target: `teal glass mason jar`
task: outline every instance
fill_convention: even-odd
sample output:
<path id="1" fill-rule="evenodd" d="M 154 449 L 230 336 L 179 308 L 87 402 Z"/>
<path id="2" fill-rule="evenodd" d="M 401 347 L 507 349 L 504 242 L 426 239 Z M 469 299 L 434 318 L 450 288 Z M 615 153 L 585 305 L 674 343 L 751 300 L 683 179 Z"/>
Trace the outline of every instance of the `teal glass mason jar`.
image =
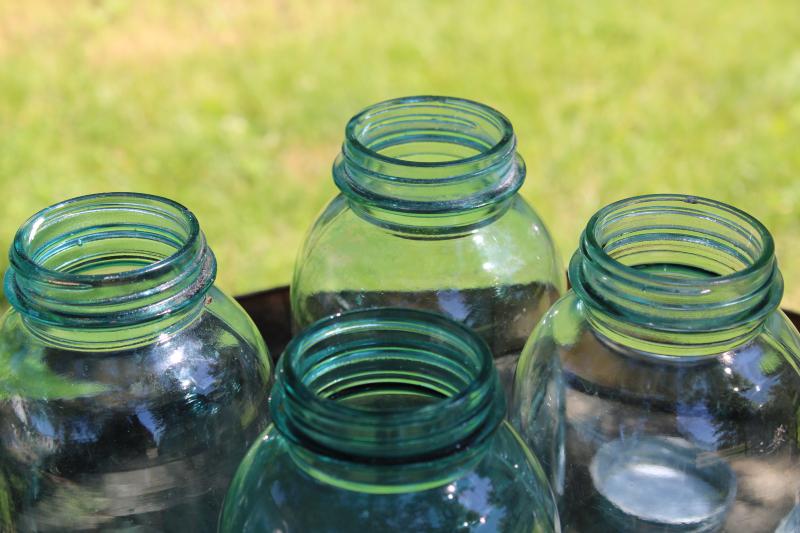
<path id="1" fill-rule="evenodd" d="M 341 192 L 325 209 L 311 229 L 296 262 L 290 297 L 296 331 L 321 318 L 348 310 L 378 307 L 416 308 L 441 313 L 474 328 L 489 344 L 504 380 L 510 381 L 518 355 L 539 318 L 563 291 L 565 279 L 559 257 L 545 227 L 531 206 L 517 193 L 525 178 L 525 165 L 516 151 L 516 140 L 510 121 L 495 109 L 467 100 L 445 97 L 419 96 L 386 101 L 365 109 L 348 122 L 342 151 L 333 166 L 333 179 Z"/>
<path id="2" fill-rule="evenodd" d="M 249 447 L 268 422 L 267 397 L 272 373 L 264 342 L 242 309 L 213 285 L 217 265 L 194 216 L 183 206 L 162 198 L 140 194 L 116 193 L 80 197 L 49 207 L 30 218 L 17 233 L 10 251 L 10 266 L 5 277 L 5 293 L 11 304 L 0 325 L 0 531 L 27 531 L 214 531 L 224 495 L 233 473 Z"/>
<path id="3" fill-rule="evenodd" d="M 465 327 L 439 315 L 409 309 L 375 309 L 348 313 L 313 324 L 290 343 L 280 360 L 276 382 L 270 402 L 273 424 L 249 451 L 232 482 L 221 516 L 220 533 L 288 532 L 382 533 L 415 531 L 427 533 L 480 532 L 559 532 L 556 504 L 541 468 L 503 416 L 507 405 L 486 343 Z"/>
<path id="4" fill-rule="evenodd" d="M 564 531 L 665 532 L 770 532 L 796 524 L 800 485 L 800 337 L 779 307 L 783 290 L 771 236 L 760 222 L 736 208 L 708 199 L 677 195 L 652 195 L 623 200 L 603 208 L 590 219 L 568 270 L 573 289 L 547 313 L 526 345 L 515 375 L 511 419 L 546 468 L 559 500 Z"/>

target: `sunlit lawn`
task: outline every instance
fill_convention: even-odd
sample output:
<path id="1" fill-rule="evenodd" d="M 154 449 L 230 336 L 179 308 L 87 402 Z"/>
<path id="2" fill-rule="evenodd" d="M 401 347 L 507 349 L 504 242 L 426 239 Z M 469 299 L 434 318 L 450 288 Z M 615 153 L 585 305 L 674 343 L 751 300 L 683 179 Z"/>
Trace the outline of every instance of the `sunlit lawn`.
<path id="1" fill-rule="evenodd" d="M 18 225 L 35 210 L 61 199 L 94 191 L 137 190 L 170 196 L 195 210 L 218 257 L 221 285 L 235 294 L 288 282 L 296 249 L 308 225 L 334 190 L 329 173 L 348 117 L 367 104 L 397 95 L 427 93 L 461 95 L 488 103 L 504 111 L 514 122 L 529 172 L 524 192 L 548 223 L 566 257 L 573 251 L 581 228 L 594 209 L 623 196 L 651 192 L 687 192 L 725 200 L 756 214 L 774 232 L 787 284 L 787 305 L 800 308 L 800 8 L 795 0 L 760 2 L 628 2 L 545 0 L 536 2 L 340 1 L 104 1 L 80 2 L 27 0 L 0 4 L 0 195 L 0 248 L 6 250 Z"/>

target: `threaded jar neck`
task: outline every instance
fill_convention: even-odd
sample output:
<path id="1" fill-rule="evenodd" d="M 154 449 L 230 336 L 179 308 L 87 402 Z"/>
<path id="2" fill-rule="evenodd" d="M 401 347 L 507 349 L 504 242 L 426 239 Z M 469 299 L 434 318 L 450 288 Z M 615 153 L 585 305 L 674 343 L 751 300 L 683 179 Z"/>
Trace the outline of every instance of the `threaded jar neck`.
<path id="1" fill-rule="evenodd" d="M 371 106 L 352 118 L 346 128 L 346 136 L 342 151 L 333 167 L 334 180 L 339 188 L 357 207 L 380 220 L 396 221 L 401 215 L 418 215 L 422 226 L 446 225 L 450 223 L 449 216 L 470 214 L 478 219 L 492 215 L 491 207 L 503 203 L 521 187 L 525 176 L 524 164 L 516 152 L 516 139 L 510 122 L 504 115 L 485 105 L 464 99 L 436 96 L 416 96 L 390 100 Z M 412 224 L 407 220 L 398 224 Z"/>
<path id="2" fill-rule="evenodd" d="M 584 302 L 597 329 L 614 340 L 631 340 L 638 349 L 668 355 L 718 353 L 746 341 L 779 305 L 783 291 L 782 278 L 778 269 L 771 235 L 757 219 L 733 207 L 710 199 L 681 195 L 649 195 L 622 200 L 600 210 L 589 221 L 570 265 L 570 280 L 578 297 Z"/>
<path id="3" fill-rule="evenodd" d="M 103 193 L 75 198 L 49 207 L 32 216 L 17 232 L 9 253 L 10 266 L 5 275 L 5 291 L 10 302 L 28 323 L 53 331 L 120 329 L 144 324 L 167 317 L 175 317 L 201 301 L 213 283 L 216 273 L 216 262 L 193 214 L 181 205 L 160 197 L 134 193 Z"/>
<path id="4" fill-rule="evenodd" d="M 278 429 L 287 439 L 312 453 L 352 464 L 373 465 L 405 465 L 428 462 L 479 449 L 496 430 L 505 413 L 505 403 L 489 349 L 483 341 L 467 328 L 442 316 L 420 311 L 393 309 L 375 309 L 348 313 L 317 322 L 292 341 L 284 353 L 271 402 L 272 417 Z"/>

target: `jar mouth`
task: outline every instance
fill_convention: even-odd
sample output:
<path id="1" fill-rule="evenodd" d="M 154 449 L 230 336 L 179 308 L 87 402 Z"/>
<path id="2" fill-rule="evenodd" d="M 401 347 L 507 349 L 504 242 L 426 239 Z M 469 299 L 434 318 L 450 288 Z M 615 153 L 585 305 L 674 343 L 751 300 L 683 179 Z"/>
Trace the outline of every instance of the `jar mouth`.
<path id="1" fill-rule="evenodd" d="M 639 279 L 643 282 L 656 282 L 677 287 L 716 285 L 735 282 L 762 270 L 774 261 L 774 242 L 770 233 L 760 221 L 738 208 L 711 199 L 688 195 L 674 194 L 653 194 L 620 200 L 604 207 L 592 216 L 588 222 L 583 237 L 586 249 L 594 260 L 621 272 L 632 279 Z M 703 278 L 677 277 L 645 271 L 619 259 L 620 249 L 618 245 L 623 229 L 613 227 L 625 219 L 652 217 L 665 215 L 678 215 L 701 218 L 711 223 L 726 226 L 733 232 L 737 232 L 742 239 L 740 243 L 729 243 L 739 248 L 740 264 L 739 268 L 728 266 L 729 273 L 712 272 L 713 276 Z M 627 224 L 628 228 L 644 229 L 649 225 L 649 231 L 653 232 L 659 229 L 655 222 L 645 222 L 641 225 Z"/>
<path id="2" fill-rule="evenodd" d="M 385 464 L 418 462 L 476 446 L 497 428 L 505 413 L 505 405 L 489 349 L 481 339 L 469 329 L 442 316 L 422 311 L 402 309 L 371 309 L 351 312 L 321 320 L 305 330 L 288 345 L 281 359 L 281 369 L 271 403 L 274 421 L 279 430 L 291 440 L 318 453 L 358 462 L 378 460 Z"/>
<path id="3" fill-rule="evenodd" d="M 154 275 L 168 269 L 189 253 L 200 235 L 199 223 L 193 213 L 181 204 L 163 197 L 141 193 L 109 192 L 76 197 L 45 208 L 29 218 L 16 233 L 10 252 L 10 259 L 17 270 L 24 269 L 29 271 L 28 275 L 70 283 L 89 285 L 114 281 L 124 282 Z M 145 234 L 140 228 L 141 239 L 158 240 L 169 253 L 139 259 L 142 265 L 125 267 L 113 272 L 89 274 L 73 271 L 84 267 L 59 264 L 51 252 L 62 252 L 69 248 L 70 243 L 48 251 L 61 239 L 74 239 L 74 244 L 81 247 L 85 244 L 76 233 L 87 232 L 87 237 L 98 243 L 97 233 L 109 230 L 92 220 L 94 214 L 103 209 L 115 209 L 118 213 L 126 211 L 130 214 L 137 214 L 141 224 L 154 229 L 161 225 L 170 232 Z M 66 229 L 63 224 L 73 222 L 78 218 L 79 222 Z"/>
<path id="4" fill-rule="evenodd" d="M 489 218 L 518 191 L 525 179 L 525 164 L 516 151 L 516 139 L 510 121 L 496 110 L 474 101 L 442 96 L 413 96 L 386 101 L 367 108 L 348 122 L 342 151 L 333 165 L 333 180 L 356 211 L 368 220 L 400 231 L 436 228 L 462 228 Z"/>
<path id="5" fill-rule="evenodd" d="M 118 328 L 146 322 L 166 315 L 179 316 L 179 312 L 197 302 L 213 283 L 216 273 L 216 263 L 194 215 L 182 205 L 161 197 L 137 193 L 116 192 L 81 196 L 51 206 L 30 217 L 18 231 L 9 252 L 10 265 L 5 277 L 6 294 L 10 302 L 26 319 L 56 327 Z"/>
<path id="6" fill-rule="evenodd" d="M 351 148 L 370 158 L 393 165 L 422 168 L 451 167 L 461 166 L 492 158 L 515 148 L 515 138 L 511 122 L 499 111 L 475 101 L 453 97 L 424 95 L 392 99 L 370 106 L 351 118 L 346 127 L 346 141 Z M 425 143 L 433 145 L 441 150 L 449 148 L 451 153 L 442 152 L 422 153 L 408 152 L 408 144 Z M 465 179 L 461 174 L 445 177 L 432 177 L 405 178 L 397 175 L 395 179 L 412 179 L 422 181 L 429 179 Z"/>
<path id="7" fill-rule="evenodd" d="M 656 343 L 671 341 L 693 344 L 690 338 L 669 337 L 671 333 L 728 331 L 715 340 L 723 344 L 743 339 L 770 313 L 778 307 L 784 288 L 775 257 L 773 239 L 762 223 L 739 209 L 711 199 L 675 194 L 657 194 L 624 199 L 602 208 L 590 219 L 582 236 L 579 248 L 570 264 L 569 275 L 574 291 L 594 312 L 594 317 L 608 329 L 626 329 L 625 324 L 640 326 L 642 330 L 665 332 Z"/>

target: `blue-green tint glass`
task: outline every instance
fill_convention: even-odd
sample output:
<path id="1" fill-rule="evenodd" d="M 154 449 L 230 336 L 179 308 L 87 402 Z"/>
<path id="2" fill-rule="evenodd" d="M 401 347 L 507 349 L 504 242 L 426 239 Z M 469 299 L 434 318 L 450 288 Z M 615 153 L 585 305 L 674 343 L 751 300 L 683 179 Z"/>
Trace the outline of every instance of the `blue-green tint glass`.
<path id="1" fill-rule="evenodd" d="M 559 532 L 556 504 L 542 469 L 504 418 L 506 401 L 487 345 L 470 330 L 442 316 L 413 310 L 379 309 L 346 313 L 314 324 L 292 341 L 283 354 L 270 404 L 274 422 L 247 454 L 232 483 L 221 515 L 221 533 L 323 532 L 353 533 L 426 532 Z"/>
<path id="2" fill-rule="evenodd" d="M 771 237 L 762 224 L 742 211 L 712 200 L 682 195 L 652 195 L 623 200 L 602 209 L 589 221 L 568 271 L 573 289 L 544 316 L 522 353 L 516 373 L 510 418 L 543 463 L 560 503 L 563 529 L 578 532 L 748 532 L 799 531 L 800 469 L 800 335 L 779 309 L 783 287 Z"/>
<path id="3" fill-rule="evenodd" d="M 349 121 L 341 153 L 333 165 L 333 179 L 341 192 L 325 209 L 311 229 L 296 261 L 291 298 L 295 329 L 303 328 L 320 318 L 348 310 L 379 307 L 417 308 L 441 313 L 474 328 L 490 345 L 504 381 L 509 381 L 519 353 L 539 318 L 564 290 L 563 268 L 546 228 L 531 206 L 517 193 L 525 178 L 525 165 L 516 151 L 516 141 L 510 121 L 499 112 L 482 104 L 457 98 L 421 96 L 386 101 L 367 108 Z"/>
<path id="4" fill-rule="evenodd" d="M 138 194 L 116 193 L 80 197 L 45 209 L 28 220 L 18 231 L 10 252 L 10 267 L 5 276 L 5 292 L 13 307 L 0 321 L 0 531 L 214 531 L 225 491 L 240 459 L 268 422 L 267 397 L 272 372 L 264 343 L 243 309 L 213 286 L 217 265 L 194 216 L 182 206 L 162 198 Z"/>

